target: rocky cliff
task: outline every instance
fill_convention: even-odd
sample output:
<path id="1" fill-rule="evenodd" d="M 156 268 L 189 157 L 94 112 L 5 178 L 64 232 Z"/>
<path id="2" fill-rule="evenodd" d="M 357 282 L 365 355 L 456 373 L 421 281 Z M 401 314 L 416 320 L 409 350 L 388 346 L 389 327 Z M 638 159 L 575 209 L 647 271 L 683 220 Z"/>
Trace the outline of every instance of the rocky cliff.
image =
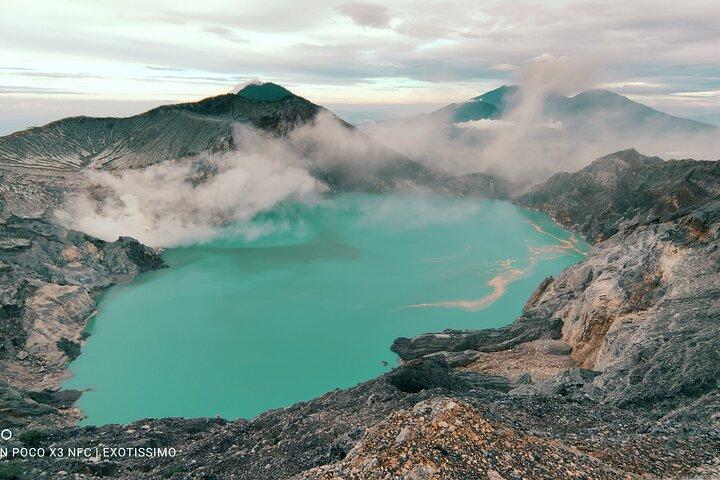
<path id="1" fill-rule="evenodd" d="M 159 253 L 140 244 L 132 238 L 122 237 L 114 242 L 106 242 L 80 232 L 67 230 L 45 219 L 21 217 L 3 210 L 0 226 L 0 370 L 3 376 L 0 385 L 0 409 L 4 426 L 67 424 L 80 415 L 72 406 L 80 392 L 59 391 L 60 383 L 67 375 L 67 363 L 78 355 L 85 337 L 83 331 L 95 308 L 95 295 L 99 290 L 121 281 L 128 281 L 138 273 L 163 266 Z"/>
<path id="2" fill-rule="evenodd" d="M 544 211 L 560 223 L 582 234 L 593 244 L 608 238 L 618 232 L 622 224 L 632 220 L 636 224 L 672 220 L 671 216 L 692 208 L 703 207 L 720 195 L 718 180 L 720 165 L 715 161 L 675 160 L 664 161 L 657 157 L 648 157 L 632 149 L 601 157 L 581 171 L 573 173 L 558 173 L 532 191 L 518 198 L 517 203 Z"/>
<path id="3" fill-rule="evenodd" d="M 141 272 L 164 266 L 159 252 L 142 245 L 132 238 L 122 237 L 113 242 L 107 242 L 77 231 L 68 230 L 54 223 L 52 211 L 59 206 L 67 191 L 77 187 L 75 175 L 47 175 L 40 172 L 0 171 L 0 333 L 0 417 L 4 426 L 70 424 L 81 415 L 72 405 L 81 392 L 59 391 L 60 384 L 67 374 L 67 363 L 78 355 L 85 337 L 83 331 L 95 308 L 95 295 L 103 289 L 118 282 L 128 281 Z"/>

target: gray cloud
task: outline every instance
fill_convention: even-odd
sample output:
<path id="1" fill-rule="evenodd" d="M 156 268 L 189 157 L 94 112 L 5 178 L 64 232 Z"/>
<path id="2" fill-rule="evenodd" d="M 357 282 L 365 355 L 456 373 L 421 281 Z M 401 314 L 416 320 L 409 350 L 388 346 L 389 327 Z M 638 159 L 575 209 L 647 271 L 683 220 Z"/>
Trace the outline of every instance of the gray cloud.
<path id="1" fill-rule="evenodd" d="M 58 94 L 69 95 L 74 95 L 81 94 L 82 92 L 65 89 L 61 89 L 40 87 L 5 85 L 0 85 L 0 94 L 21 94 L 25 95 L 29 94 L 34 95 L 47 95 L 51 94 L 54 95 Z"/>
<path id="2" fill-rule="evenodd" d="M 239 35 L 232 29 L 225 27 L 217 25 L 211 25 L 203 27 L 203 31 L 217 36 L 225 40 L 232 42 L 245 43 L 250 42 L 245 38 Z"/>
<path id="3" fill-rule="evenodd" d="M 338 12 L 350 18 L 356 25 L 364 27 L 385 28 L 389 28 L 391 18 L 389 9 L 381 5 L 369 3 L 350 3 L 337 7 Z"/>
<path id="4" fill-rule="evenodd" d="M 261 3 L 249 2 L 245 5 L 235 4 L 232 8 L 228 8 L 226 4 L 204 5 L 193 9 L 179 3 L 159 9 L 150 8 L 150 12 L 143 15 L 161 22 L 180 25 L 191 24 L 222 26 L 231 29 L 243 29 L 249 31 L 272 32 L 296 32 L 311 28 L 326 23 L 331 16 L 332 10 L 327 1 L 319 0 L 306 0 L 302 2 L 292 2 L 284 0 L 267 0 Z M 138 7 L 138 13 L 142 12 L 142 7 Z"/>
<path id="5" fill-rule="evenodd" d="M 101 79 L 106 77 L 98 75 L 94 75 L 86 73 L 47 72 L 33 71 L 26 69 L 24 71 L 14 72 L 13 71 L 13 75 L 29 77 L 52 78 L 56 78 L 60 79 L 64 78 L 73 79 Z"/>
<path id="6" fill-rule="evenodd" d="M 172 38 L 138 41 L 106 34 L 89 43 L 81 28 L 60 35 L 51 31 L 6 30 L 6 40 L 18 47 L 26 46 L 58 52 L 67 52 L 139 62 L 143 60 L 170 67 L 247 75 L 295 75 L 300 81 L 305 76 L 321 77 L 332 83 L 338 78 L 352 78 L 362 81 L 368 78 L 395 76 L 435 82 L 496 78 L 508 79 L 511 74 L 496 67 L 503 64 L 514 65 L 545 52 L 590 58 L 607 58 L 608 81 L 623 80 L 628 73 L 636 77 L 639 70 L 651 68 L 670 85 L 674 76 L 683 74 L 687 68 L 703 67 L 714 69 L 713 77 L 720 74 L 714 53 L 720 48 L 720 14 L 711 2 L 697 2 L 678 8 L 669 2 L 644 3 L 612 7 L 613 1 L 602 8 L 592 2 L 577 2 L 555 6 L 532 4 L 522 8 L 515 5 L 455 2 L 404 4 L 400 1 L 392 13 L 398 16 L 397 37 L 379 38 L 354 35 L 352 39 L 314 33 L 306 38 L 318 41 L 289 44 L 285 51 L 269 55 L 253 45 L 238 45 L 238 49 L 208 49 L 200 45 L 186 48 L 180 56 Z M 180 12 L 166 13 L 181 25 L 194 22 L 219 35 L 241 34 L 242 29 L 271 31 L 289 29 L 301 32 L 330 20 L 328 10 L 319 2 L 314 2 L 300 12 L 272 4 L 280 10 L 270 11 L 263 6 L 245 10 L 242 15 L 206 12 L 199 17 Z M 429 42 L 449 40 L 428 48 L 418 48 L 417 37 Z M 355 8 L 369 4 L 349 4 L 339 8 Z"/>
<path id="7" fill-rule="evenodd" d="M 224 86 L 229 86 L 234 84 L 238 80 L 234 77 L 221 77 L 199 76 L 166 75 L 156 75 L 154 76 L 147 76 L 133 79 L 144 82 L 160 82 L 186 84 L 198 84 Z"/>
<path id="8" fill-rule="evenodd" d="M 148 65 L 144 67 L 151 70 L 162 71 L 166 71 L 177 72 L 186 71 L 186 69 L 182 68 L 165 67 Z"/>
<path id="9" fill-rule="evenodd" d="M 357 3 L 339 4 L 334 0 L 310 0 L 301 4 L 274 0 L 259 5 L 251 2 L 230 10 L 210 1 L 201 8 L 188 4 L 161 9 L 149 2 L 135 2 L 133 9 L 113 19 L 115 28 L 99 32 L 88 27 L 85 17 L 69 17 L 62 23 L 49 18 L 43 28 L 25 28 L 20 21 L 0 21 L 0 39 L 6 50 L 108 60 L 144 66 L 152 70 L 192 71 L 194 76 L 225 75 L 265 78 L 301 86 L 365 84 L 390 77 L 438 84 L 437 91 L 442 91 L 444 83 L 472 82 L 485 84 L 494 79 L 498 84 L 516 81 L 513 67 L 545 52 L 585 59 L 602 67 L 603 74 L 596 80 L 623 94 L 643 95 L 655 105 L 677 105 L 668 95 L 675 92 L 712 90 L 720 88 L 720 66 L 715 52 L 720 51 L 720 12 L 715 1 L 700 0 L 678 4 L 669 0 L 542 2 L 528 3 L 412 0 L 400 0 L 385 4 Z M 346 17 L 367 28 L 346 35 L 336 33 Z M 270 46 L 253 36 L 258 32 L 277 35 Z M 204 32 L 208 40 L 187 44 L 185 31 L 189 36 Z M 231 40 L 218 49 L 216 39 Z M 38 22 L 43 12 L 29 14 Z M 164 34 L 156 34 L 158 25 Z"/>
<path id="10" fill-rule="evenodd" d="M 501 63 L 501 64 L 494 65 L 490 67 L 490 70 L 498 71 L 503 72 L 508 72 L 512 71 L 517 70 L 518 67 L 514 65 L 505 63 Z"/>

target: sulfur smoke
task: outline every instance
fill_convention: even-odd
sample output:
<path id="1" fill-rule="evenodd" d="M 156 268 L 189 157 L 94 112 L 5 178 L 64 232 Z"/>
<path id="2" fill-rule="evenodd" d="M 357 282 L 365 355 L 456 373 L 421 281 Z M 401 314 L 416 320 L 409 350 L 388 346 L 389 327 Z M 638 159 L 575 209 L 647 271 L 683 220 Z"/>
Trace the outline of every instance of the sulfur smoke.
<path id="1" fill-rule="evenodd" d="M 720 135 L 715 131 L 668 130 L 667 126 L 640 113 L 637 118 L 630 115 L 619 97 L 598 95 L 587 109 L 569 114 L 555 112 L 548 108 L 548 99 L 559 101 L 591 89 L 598 81 L 601 70 L 597 65 L 565 57 L 544 55 L 531 60 L 517 73 L 518 90 L 508 96 L 503 116 L 499 118 L 455 122 L 450 109 L 409 119 L 364 124 L 360 127 L 372 138 L 429 167 L 455 174 L 482 172 L 492 174 L 514 182 L 522 188 L 544 180 L 558 171 L 575 171 L 587 165 L 597 157 L 623 149 L 635 148 L 643 153 L 668 158 L 717 159 L 720 155 Z"/>
<path id="2" fill-rule="evenodd" d="M 239 127 L 235 133 L 237 143 L 244 146 L 240 150 L 200 156 L 196 158 L 160 163 L 141 170 L 110 172 L 91 170 L 86 173 L 86 188 L 78 195 L 70 198 L 56 216 L 61 224 L 107 240 L 115 240 L 121 235 L 131 236 L 150 246 L 167 247 L 208 240 L 216 236 L 228 225 L 232 225 L 236 233 L 252 239 L 262 233 L 251 221 L 257 214 L 287 200 L 313 202 L 327 187 L 310 175 L 304 160 L 281 141 L 265 138 L 258 133 Z"/>

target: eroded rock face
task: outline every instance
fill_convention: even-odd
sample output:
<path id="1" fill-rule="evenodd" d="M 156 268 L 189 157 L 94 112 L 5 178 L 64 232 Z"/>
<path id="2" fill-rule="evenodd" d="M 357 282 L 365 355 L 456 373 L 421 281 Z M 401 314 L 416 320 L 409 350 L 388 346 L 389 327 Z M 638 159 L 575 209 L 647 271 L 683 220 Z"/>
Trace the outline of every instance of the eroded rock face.
<path id="1" fill-rule="evenodd" d="M 720 283 L 720 254 L 716 223 L 714 235 L 703 242 L 694 241 L 690 232 L 670 223 L 639 226 L 626 235 L 620 233 L 598 246 L 588 260 L 567 270 L 538 300 L 532 311 L 536 314 L 552 315 L 563 320 L 563 341 L 572 348 L 571 356 L 578 366 L 602 372 L 595 383 L 602 398 L 619 402 L 648 402 L 685 396 L 692 397 L 717 389 L 720 375 L 720 299 L 717 294 Z M 589 278 L 585 287 L 577 278 Z M 720 209 L 719 204 L 710 208 Z"/>
<path id="2" fill-rule="evenodd" d="M 62 339 L 69 339 L 80 340 L 78 330 L 84 329 L 85 321 L 93 311 L 95 304 L 88 291 L 81 287 L 73 285 L 44 284 L 26 302 L 23 328 L 29 333 L 23 348 L 30 356 L 42 358 L 52 364 L 63 363 L 67 354 L 57 346 Z"/>
<path id="3" fill-rule="evenodd" d="M 366 434 L 342 461 L 317 468 L 293 477 L 298 480 L 303 479 L 330 480 L 340 478 L 363 480 L 392 478 L 423 479 L 449 479 L 488 478 L 492 479 L 517 478 L 549 479 L 553 478 L 622 479 L 624 475 L 577 449 L 568 448 L 560 443 L 539 438 L 530 438 L 499 422 L 489 422 L 469 403 L 448 398 L 440 397 L 415 404 L 412 409 L 397 411 Z"/>
<path id="4" fill-rule="evenodd" d="M 442 332 L 419 335 L 410 339 L 401 337 L 395 340 L 390 349 L 399 355 L 402 360 L 409 360 L 440 352 L 461 352 L 466 351 L 489 352 L 505 350 L 524 343 L 542 338 L 552 339 L 559 338 L 562 325 L 561 321 L 548 321 L 544 318 L 537 318 L 530 316 L 523 316 L 513 324 L 501 328 L 480 330 L 446 330 Z"/>
<path id="5" fill-rule="evenodd" d="M 6 409 L 30 412 L 27 416 L 14 416 L 13 423 L 69 423 L 78 411 L 68 416 L 59 412 L 72 407 L 72 402 L 41 402 L 50 393 L 55 392 L 66 375 L 66 364 L 77 355 L 84 338 L 82 333 L 95 308 L 94 292 L 118 282 L 128 280 L 139 273 L 164 266 L 159 253 L 129 238 L 122 238 L 114 242 L 106 242 L 78 232 L 67 230 L 42 217 L 23 218 L 4 208 L 0 224 L 0 243 L 13 248 L 0 248 L 0 261 L 4 267 L 0 271 L 0 370 L 6 383 L 3 387 L 6 391 L 0 402 Z"/>
<path id="6" fill-rule="evenodd" d="M 563 320 L 562 340 L 572 348 L 571 357 L 578 366 L 603 373 L 593 383 L 600 398 L 621 403 L 634 402 L 679 401 L 716 391 L 720 375 L 720 279 L 720 163 L 685 160 L 662 162 L 631 150 L 603 157 L 578 173 L 557 175 L 532 193 L 521 197 L 519 201 L 549 212 L 568 226 L 596 239 L 612 236 L 596 246 L 586 261 L 566 269 L 527 309 L 529 314 Z M 586 206 L 591 215 L 577 211 L 581 204 Z"/>

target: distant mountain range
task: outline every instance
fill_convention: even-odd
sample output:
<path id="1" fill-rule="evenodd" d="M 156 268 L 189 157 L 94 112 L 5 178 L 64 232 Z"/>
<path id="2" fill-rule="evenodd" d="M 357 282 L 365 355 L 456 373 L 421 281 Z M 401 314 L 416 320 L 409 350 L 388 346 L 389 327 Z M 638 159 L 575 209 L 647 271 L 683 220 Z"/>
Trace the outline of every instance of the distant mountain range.
<path id="1" fill-rule="evenodd" d="M 454 173 L 486 172 L 524 183 L 542 181 L 556 172 L 582 168 L 595 158 L 608 151 L 636 148 L 666 158 L 700 158 L 715 159 L 720 156 L 720 128 L 703 122 L 672 116 L 606 90 L 589 90 L 570 97 L 552 93 L 544 95 L 514 86 L 503 86 L 460 103 L 454 103 L 432 112 L 407 118 L 363 124 L 359 127 L 373 138 L 403 154 L 432 168 L 443 168 Z"/>
<path id="2" fill-rule="evenodd" d="M 716 126 L 701 122 L 670 115 L 633 101 L 622 95 L 606 90 L 588 90 L 571 97 L 554 94 L 547 95 L 543 100 L 542 113 L 550 119 L 578 129 L 588 128 L 591 122 L 595 128 L 599 121 L 608 130 L 626 133 L 630 131 L 646 133 L 651 129 L 653 134 L 666 132 L 681 133 L 694 133 L 718 130 Z M 505 119 L 523 100 L 523 93 L 519 87 L 504 85 L 496 89 L 472 98 L 465 102 L 451 104 L 433 112 L 418 116 L 412 120 L 432 118 L 454 124 L 486 119 L 491 120 Z"/>
<path id="3" fill-rule="evenodd" d="M 720 111 L 715 113 L 711 113 L 695 116 L 691 119 L 701 122 L 717 126 L 720 126 Z"/>

